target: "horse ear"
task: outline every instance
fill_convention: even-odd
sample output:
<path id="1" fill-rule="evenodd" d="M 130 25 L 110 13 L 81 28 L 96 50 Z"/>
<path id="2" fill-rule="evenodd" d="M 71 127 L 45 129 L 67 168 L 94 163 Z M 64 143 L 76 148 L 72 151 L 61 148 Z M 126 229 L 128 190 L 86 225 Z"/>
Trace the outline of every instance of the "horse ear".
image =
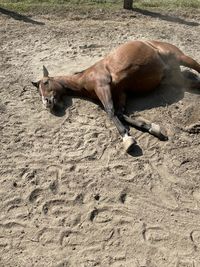
<path id="1" fill-rule="evenodd" d="M 33 83 L 31 84 L 37 88 L 39 88 L 39 81 L 37 82 L 32 82 L 34 81 L 30 82 Z"/>
<path id="2" fill-rule="evenodd" d="M 43 77 L 48 77 L 49 75 L 47 68 L 43 65 Z"/>

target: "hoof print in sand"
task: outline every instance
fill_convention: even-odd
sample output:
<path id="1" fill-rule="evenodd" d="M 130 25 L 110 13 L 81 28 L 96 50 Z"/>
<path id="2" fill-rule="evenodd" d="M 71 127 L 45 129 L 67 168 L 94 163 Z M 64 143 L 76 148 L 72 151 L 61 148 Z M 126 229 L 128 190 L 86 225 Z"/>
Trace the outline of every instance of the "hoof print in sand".
<path id="1" fill-rule="evenodd" d="M 17 197 L 16 197 L 12 199 L 7 202 L 5 206 L 7 208 L 7 212 L 12 211 L 10 210 L 14 210 L 18 208 L 19 208 L 22 202 L 22 199 Z"/>
<path id="2" fill-rule="evenodd" d="M 58 180 L 54 180 L 56 181 L 52 181 L 49 186 L 50 189 L 53 194 L 57 194 L 58 188 Z"/>
<path id="3" fill-rule="evenodd" d="M 145 228 L 143 231 L 143 236 L 144 240 L 152 244 L 157 244 L 161 242 L 163 242 L 169 239 L 169 233 L 163 229 L 159 227 L 148 227 L 150 228 Z"/>
<path id="4" fill-rule="evenodd" d="M 33 190 L 30 194 L 28 198 L 31 203 L 32 201 L 32 203 L 37 201 L 37 200 L 41 194 L 42 193 L 42 189 L 38 188 L 37 188 Z"/>
<path id="5" fill-rule="evenodd" d="M 123 204 L 125 204 L 127 197 L 127 193 L 126 192 L 122 192 L 119 197 L 120 202 Z"/>
<path id="6" fill-rule="evenodd" d="M 70 265 L 70 263 L 66 260 L 60 262 L 54 267 L 69 267 Z"/>
<path id="7" fill-rule="evenodd" d="M 196 267 L 196 265 L 194 261 L 192 260 L 178 260 L 175 266 L 176 267 Z"/>
<path id="8" fill-rule="evenodd" d="M 52 199 L 54 200 L 50 200 L 44 203 L 43 207 L 42 205 L 42 210 L 44 214 L 50 213 L 55 215 L 59 215 L 65 213 L 65 211 L 66 201 L 61 199 Z"/>
<path id="9" fill-rule="evenodd" d="M 106 223 L 112 220 L 112 217 L 111 212 L 110 212 L 106 209 L 98 209 L 94 208 L 89 214 L 89 219 L 91 222 L 100 223 Z"/>
<path id="10" fill-rule="evenodd" d="M 83 238 L 79 231 L 73 231 L 69 229 L 70 230 L 63 231 L 60 236 L 59 242 L 62 247 L 71 246 L 73 246 L 82 245 L 83 239 Z"/>
<path id="11" fill-rule="evenodd" d="M 194 243 L 197 247 L 200 246 L 200 230 L 194 230 L 190 233 L 190 237 L 192 241 L 193 243 L 194 241 Z"/>
<path id="12" fill-rule="evenodd" d="M 98 209 L 94 208 L 96 209 L 94 209 L 90 212 L 89 219 L 92 223 L 93 221 L 98 214 Z"/>
<path id="13" fill-rule="evenodd" d="M 38 242 L 44 245 L 53 244 L 59 243 L 58 242 L 58 237 L 57 239 L 59 231 L 60 230 L 53 228 L 44 227 L 44 228 L 39 231 L 36 236 L 36 238 L 37 242 Z"/>

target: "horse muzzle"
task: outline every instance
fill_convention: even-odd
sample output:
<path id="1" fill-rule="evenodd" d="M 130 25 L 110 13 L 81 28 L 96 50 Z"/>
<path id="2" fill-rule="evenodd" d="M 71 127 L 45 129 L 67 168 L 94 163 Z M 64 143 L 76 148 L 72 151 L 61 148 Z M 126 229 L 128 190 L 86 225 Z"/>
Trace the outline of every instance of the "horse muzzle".
<path id="1" fill-rule="evenodd" d="M 45 106 L 46 109 L 51 109 L 49 110 L 53 109 L 53 108 L 55 104 L 55 100 L 53 96 L 49 97 L 42 97 L 42 101 L 44 106 Z"/>

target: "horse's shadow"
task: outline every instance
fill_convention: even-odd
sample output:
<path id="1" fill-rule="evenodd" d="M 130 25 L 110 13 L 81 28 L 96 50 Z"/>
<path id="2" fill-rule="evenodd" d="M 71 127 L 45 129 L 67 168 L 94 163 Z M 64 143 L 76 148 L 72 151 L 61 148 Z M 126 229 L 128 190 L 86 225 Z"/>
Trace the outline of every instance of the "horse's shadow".
<path id="1" fill-rule="evenodd" d="M 73 104 L 71 95 L 70 97 L 68 96 L 64 96 L 62 99 L 62 101 L 55 105 L 51 111 L 52 114 L 58 117 L 62 117 L 65 116 L 66 112 L 66 110 L 72 106 Z"/>
<path id="2" fill-rule="evenodd" d="M 200 94 L 200 90 L 195 89 L 191 89 L 191 84 L 195 82 L 200 84 L 200 80 L 197 75 L 192 72 L 188 70 L 185 70 L 180 73 L 169 73 L 156 90 L 146 95 L 141 96 L 135 95 L 134 97 L 130 97 L 127 103 L 127 110 L 128 115 L 134 114 L 134 112 L 146 110 L 159 107 L 164 107 L 178 102 L 184 98 L 185 92 L 189 92 L 195 94 Z"/>

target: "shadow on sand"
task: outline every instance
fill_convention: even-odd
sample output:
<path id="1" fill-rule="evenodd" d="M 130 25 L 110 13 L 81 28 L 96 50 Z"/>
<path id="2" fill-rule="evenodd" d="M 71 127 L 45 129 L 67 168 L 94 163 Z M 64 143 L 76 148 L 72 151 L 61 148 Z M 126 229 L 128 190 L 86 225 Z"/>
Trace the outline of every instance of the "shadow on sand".
<path id="1" fill-rule="evenodd" d="M 194 94 L 200 94 L 200 90 L 196 89 L 191 89 L 191 81 L 192 83 L 196 82 L 200 88 L 200 81 L 198 76 L 192 72 L 187 70 L 180 73 L 169 73 L 158 88 L 154 91 L 146 95 L 142 96 L 138 96 L 130 97 L 127 103 L 127 113 L 130 115 L 134 114 L 135 111 L 141 111 L 150 109 L 158 107 L 164 107 L 176 103 L 184 98 L 184 93 L 187 91 Z"/>
<path id="2" fill-rule="evenodd" d="M 27 23 L 29 23 L 37 25 L 45 25 L 45 23 L 36 21 L 28 17 L 29 16 L 22 15 L 14 11 L 13 11 L 3 8 L 0 7 L 0 13 L 4 14 L 5 15 L 9 16 L 16 20 L 23 21 Z"/>
<path id="3" fill-rule="evenodd" d="M 162 20 L 169 21 L 167 22 L 172 22 L 176 23 L 183 24 L 190 26 L 199 26 L 199 23 L 185 20 L 186 19 L 179 18 L 176 16 L 169 15 L 163 14 L 162 14 L 158 12 L 151 11 L 138 8 L 133 8 L 133 11 L 139 13 L 143 15 L 152 17 L 153 18 L 158 18 Z"/>

